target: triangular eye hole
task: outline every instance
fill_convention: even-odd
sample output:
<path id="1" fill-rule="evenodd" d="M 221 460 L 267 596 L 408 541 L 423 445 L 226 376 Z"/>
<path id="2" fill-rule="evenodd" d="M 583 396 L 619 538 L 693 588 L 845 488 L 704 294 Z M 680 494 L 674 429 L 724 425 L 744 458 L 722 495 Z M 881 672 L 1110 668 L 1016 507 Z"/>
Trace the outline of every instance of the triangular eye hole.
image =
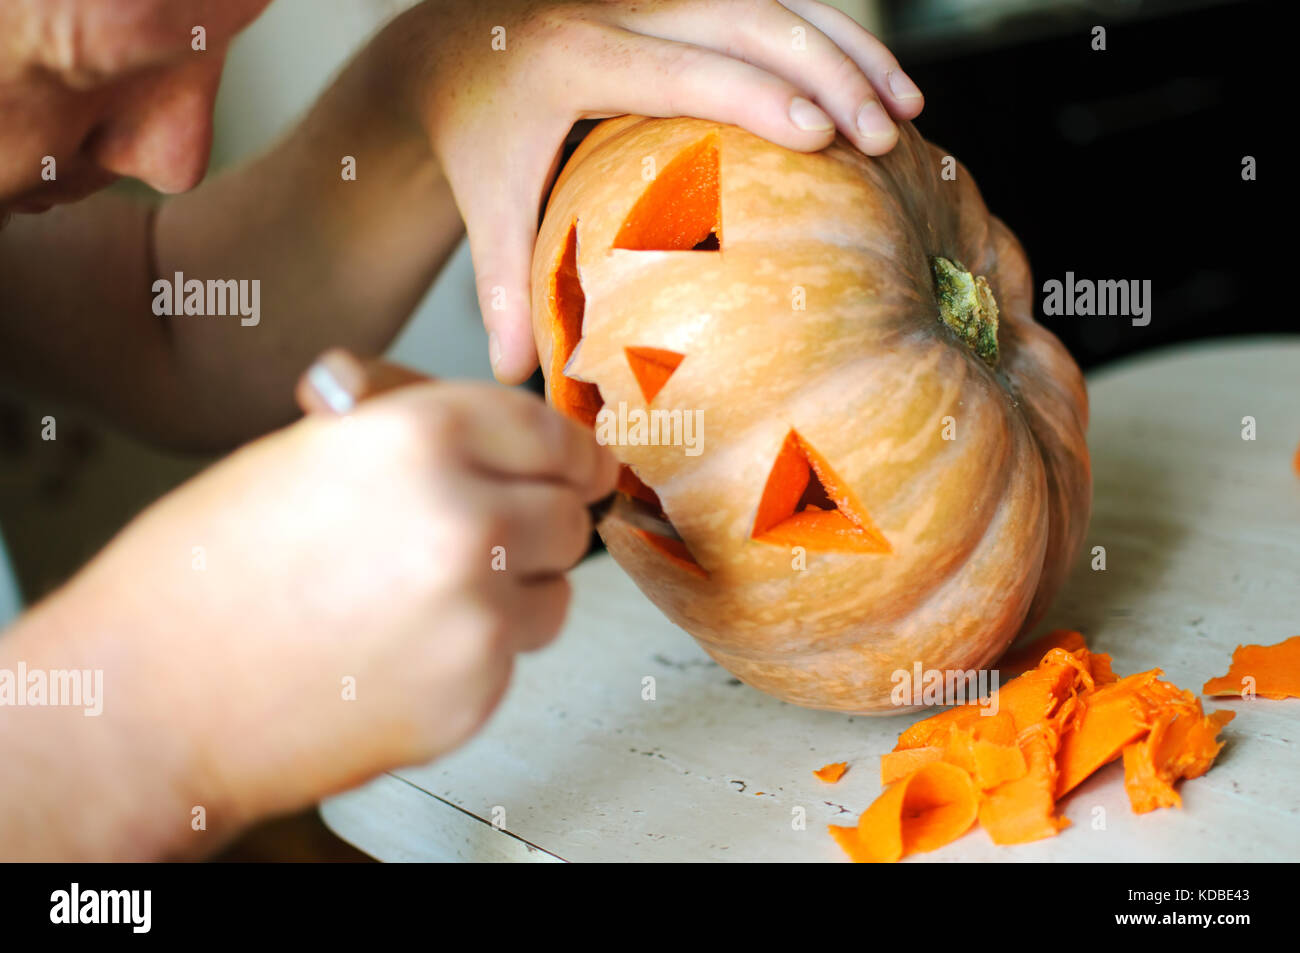
<path id="1" fill-rule="evenodd" d="M 613 244 L 614 249 L 677 251 L 693 250 L 717 251 L 721 248 L 722 228 L 720 192 L 720 162 L 716 135 L 710 135 L 681 152 L 662 169 L 638 200 L 624 222 Z"/>
<path id="2" fill-rule="evenodd" d="M 765 486 L 751 536 L 757 541 L 784 546 L 801 546 L 810 551 L 868 553 L 890 553 L 892 548 L 855 495 L 842 483 L 823 458 L 792 429 L 788 434 L 774 463 Z"/>
<path id="3" fill-rule="evenodd" d="M 669 350 L 641 347 L 626 347 L 625 352 L 630 368 L 636 378 L 646 404 L 650 404 L 683 360 L 685 355 Z"/>

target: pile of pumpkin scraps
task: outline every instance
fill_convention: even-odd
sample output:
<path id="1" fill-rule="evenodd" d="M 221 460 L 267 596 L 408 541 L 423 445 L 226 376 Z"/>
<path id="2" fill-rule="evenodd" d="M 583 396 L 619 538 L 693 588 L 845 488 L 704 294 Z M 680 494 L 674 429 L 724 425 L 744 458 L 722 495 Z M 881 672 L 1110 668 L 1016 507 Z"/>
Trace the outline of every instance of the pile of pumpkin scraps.
<path id="1" fill-rule="evenodd" d="M 855 862 L 894 862 L 910 854 L 936 849 L 960 837 L 978 822 L 997 845 L 1017 844 L 1053 836 L 1070 822 L 1056 813 L 1056 803 L 1102 766 L 1123 757 L 1126 792 L 1136 813 L 1182 804 L 1174 783 L 1208 771 L 1223 744 L 1216 737 L 1235 714 L 1224 709 L 1205 715 L 1198 697 L 1160 678 L 1159 668 L 1121 678 L 1112 673 L 1109 655 L 1089 652 L 1080 633 L 1058 630 L 1005 660 L 1002 672 L 1015 671 L 1031 656 L 1039 662 L 1001 686 L 994 715 L 983 714 L 994 707 L 975 704 L 949 708 L 904 730 L 894 750 L 882 756 L 881 780 L 886 789 L 852 827 L 831 825 L 828 832 Z"/>

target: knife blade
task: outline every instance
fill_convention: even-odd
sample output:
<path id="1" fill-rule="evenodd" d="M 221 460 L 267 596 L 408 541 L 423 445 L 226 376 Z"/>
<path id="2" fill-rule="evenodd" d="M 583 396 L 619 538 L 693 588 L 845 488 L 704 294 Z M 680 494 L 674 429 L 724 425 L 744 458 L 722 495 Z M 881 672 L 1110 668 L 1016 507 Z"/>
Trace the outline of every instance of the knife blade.
<path id="1" fill-rule="evenodd" d="M 595 503 L 589 505 L 593 525 L 598 528 L 611 520 L 620 520 L 634 527 L 656 535 L 681 542 L 681 536 L 672 524 L 652 512 L 642 504 L 620 491 L 616 490 Z"/>

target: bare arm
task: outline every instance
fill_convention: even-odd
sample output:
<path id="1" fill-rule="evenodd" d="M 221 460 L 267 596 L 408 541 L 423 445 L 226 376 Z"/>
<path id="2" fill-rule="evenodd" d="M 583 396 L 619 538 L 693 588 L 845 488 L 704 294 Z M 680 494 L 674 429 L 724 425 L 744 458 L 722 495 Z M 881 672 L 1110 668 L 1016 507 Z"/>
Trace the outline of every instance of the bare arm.
<path id="1" fill-rule="evenodd" d="M 339 344 L 367 354 L 379 351 L 394 337 L 462 235 L 459 214 L 405 91 L 388 33 L 383 33 L 354 60 L 288 138 L 266 154 L 154 209 L 142 202 L 109 195 L 33 217 L 18 217 L 0 233 L 0 371 L 32 388 L 86 402 L 126 428 L 174 445 L 202 449 L 224 449 L 294 417 L 293 384 L 298 373 L 325 347 Z M 177 272 L 188 278 L 260 280 L 260 322 L 244 327 L 239 317 L 155 316 L 153 281 Z M 356 158 L 356 181 L 341 177 L 344 155 Z"/>

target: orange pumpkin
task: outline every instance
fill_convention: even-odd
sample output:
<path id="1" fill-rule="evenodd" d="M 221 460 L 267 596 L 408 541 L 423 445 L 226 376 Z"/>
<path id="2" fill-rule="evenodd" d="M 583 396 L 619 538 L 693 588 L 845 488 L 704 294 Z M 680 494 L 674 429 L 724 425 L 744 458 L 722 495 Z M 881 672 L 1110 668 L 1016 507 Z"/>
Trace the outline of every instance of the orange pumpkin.
<path id="1" fill-rule="evenodd" d="M 583 141 L 556 181 L 536 245 L 532 278 L 534 329 L 550 401 L 562 412 L 625 441 L 611 447 L 624 465 L 620 489 L 673 524 L 680 541 L 610 518 L 600 528 L 608 549 L 654 603 L 739 679 L 796 705 L 856 712 L 892 712 L 893 673 L 901 669 L 966 670 L 988 666 L 1045 611 L 1082 543 L 1091 502 L 1086 395 L 1080 371 L 1056 338 L 1032 320 L 1030 272 L 1019 242 L 986 208 L 969 174 L 904 122 L 899 145 L 885 157 L 867 158 L 842 139 L 815 155 L 784 150 L 739 129 L 701 120 L 622 117 L 602 123 Z M 697 455 L 673 443 L 673 410 L 702 425 Z M 658 444 L 644 423 L 659 411 Z"/>

